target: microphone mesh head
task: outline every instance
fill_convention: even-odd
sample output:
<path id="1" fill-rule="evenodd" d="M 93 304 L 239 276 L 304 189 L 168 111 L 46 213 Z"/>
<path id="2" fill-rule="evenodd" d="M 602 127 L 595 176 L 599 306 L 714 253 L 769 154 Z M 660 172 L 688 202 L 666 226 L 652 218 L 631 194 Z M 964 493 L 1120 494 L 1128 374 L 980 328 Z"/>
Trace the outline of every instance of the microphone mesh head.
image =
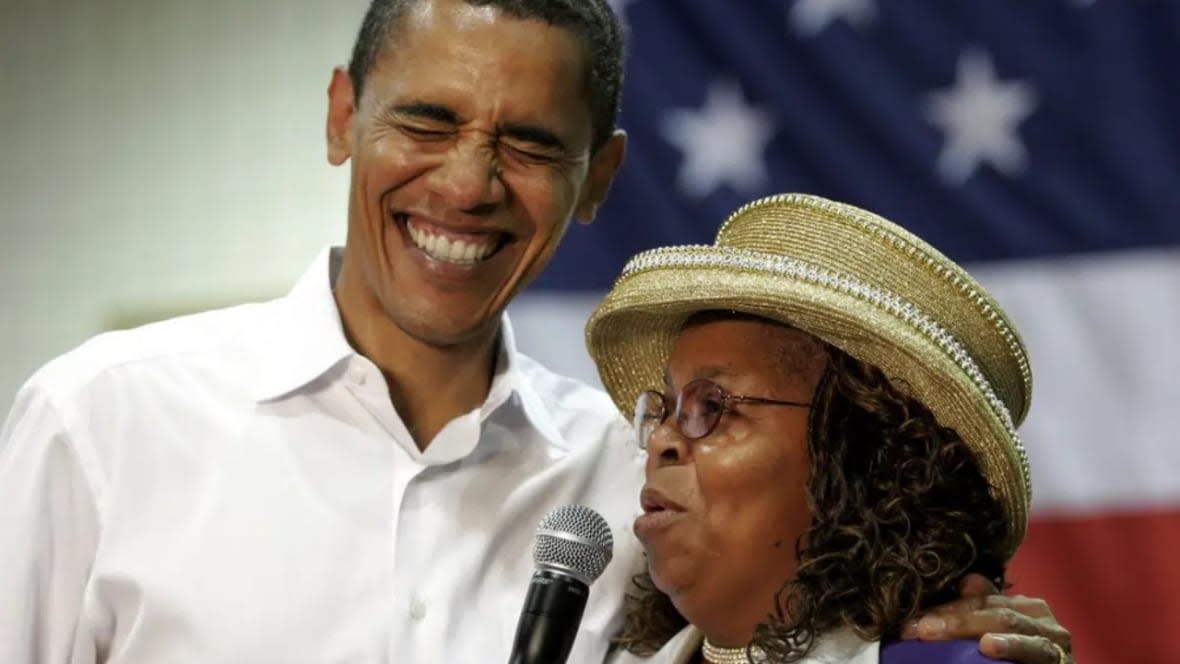
<path id="1" fill-rule="evenodd" d="M 568 571 L 578 577 L 588 585 L 598 578 L 611 560 L 613 553 L 613 539 L 610 528 L 604 518 L 592 509 L 581 505 L 565 505 L 550 511 L 541 521 L 535 538 L 534 561 L 539 567 L 556 568 Z"/>

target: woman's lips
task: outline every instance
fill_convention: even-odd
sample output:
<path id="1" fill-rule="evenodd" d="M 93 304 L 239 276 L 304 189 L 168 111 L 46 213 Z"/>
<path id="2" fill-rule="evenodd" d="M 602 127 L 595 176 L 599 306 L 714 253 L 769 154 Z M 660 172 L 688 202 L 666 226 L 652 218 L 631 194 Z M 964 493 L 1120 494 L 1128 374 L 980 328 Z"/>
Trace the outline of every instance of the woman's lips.
<path id="1" fill-rule="evenodd" d="M 640 495 L 640 501 L 643 512 L 648 513 L 662 511 L 667 511 L 684 512 L 683 506 L 667 497 L 664 493 L 653 487 L 647 486 L 642 491 Z"/>
<path id="2" fill-rule="evenodd" d="M 641 541 L 645 541 L 668 529 L 685 516 L 684 511 L 666 510 L 661 510 L 646 513 L 636 518 L 633 525 L 633 532 Z"/>
<path id="3" fill-rule="evenodd" d="M 685 515 L 685 510 L 680 504 L 670 499 L 663 493 L 653 487 L 645 487 L 640 496 L 640 503 L 644 513 L 635 520 L 633 527 L 636 536 L 643 540 L 652 536 L 672 526 Z"/>

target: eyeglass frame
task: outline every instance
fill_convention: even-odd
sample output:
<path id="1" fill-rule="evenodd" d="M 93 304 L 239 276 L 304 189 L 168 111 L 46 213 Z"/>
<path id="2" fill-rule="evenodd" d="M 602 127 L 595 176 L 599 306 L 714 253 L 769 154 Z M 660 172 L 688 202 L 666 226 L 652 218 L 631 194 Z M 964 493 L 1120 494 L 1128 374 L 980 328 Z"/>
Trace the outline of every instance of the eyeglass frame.
<path id="1" fill-rule="evenodd" d="M 636 440 L 641 450 L 647 451 L 648 442 L 655 431 L 674 413 L 676 430 L 683 437 L 688 440 L 698 440 L 708 437 L 716 428 L 725 414 L 733 412 L 732 404 L 739 403 L 755 405 L 774 405 L 810 408 L 814 402 L 803 402 L 773 399 L 748 395 L 733 394 L 717 383 L 704 377 L 689 382 L 677 393 L 675 408 L 670 410 L 668 406 L 668 398 L 664 393 L 649 389 L 640 392 L 636 399 L 633 422 Z M 683 430 L 684 419 L 681 415 L 684 396 L 695 385 L 705 384 L 720 394 L 721 408 L 712 422 L 701 435 L 691 436 Z M 644 427 L 647 421 L 641 422 L 641 417 L 646 414 L 640 408 L 645 397 L 655 397 L 661 406 L 662 414 L 655 423 L 651 425 L 650 431 L 644 436 Z"/>

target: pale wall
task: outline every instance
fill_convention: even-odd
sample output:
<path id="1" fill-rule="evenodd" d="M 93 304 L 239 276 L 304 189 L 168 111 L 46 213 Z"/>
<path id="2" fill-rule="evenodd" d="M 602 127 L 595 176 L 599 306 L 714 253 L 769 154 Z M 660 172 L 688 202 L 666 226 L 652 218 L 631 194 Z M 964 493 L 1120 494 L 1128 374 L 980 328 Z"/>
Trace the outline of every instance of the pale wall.
<path id="1" fill-rule="evenodd" d="M 366 1 L 272 0 L 250 2 L 159 0 L 109 0 L 102 2 L 3 0 L 0 6 L 0 297 L 0 409 L 5 412 L 17 387 L 36 367 L 91 335 L 121 322 L 283 293 L 323 244 L 343 239 L 347 171 L 327 165 L 322 137 L 327 84 L 332 66 L 345 62 Z"/>

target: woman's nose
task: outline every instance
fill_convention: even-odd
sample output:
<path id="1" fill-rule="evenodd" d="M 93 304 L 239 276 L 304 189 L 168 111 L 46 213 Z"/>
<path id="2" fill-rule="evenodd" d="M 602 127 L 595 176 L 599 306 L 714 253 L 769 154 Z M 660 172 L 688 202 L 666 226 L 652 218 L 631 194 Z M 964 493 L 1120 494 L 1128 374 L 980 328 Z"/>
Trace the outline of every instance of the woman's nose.
<path id="1" fill-rule="evenodd" d="M 687 460 L 690 452 L 689 443 L 681 434 L 674 423 L 674 418 L 670 417 L 654 429 L 647 442 L 648 460 L 662 466 L 683 463 Z"/>

